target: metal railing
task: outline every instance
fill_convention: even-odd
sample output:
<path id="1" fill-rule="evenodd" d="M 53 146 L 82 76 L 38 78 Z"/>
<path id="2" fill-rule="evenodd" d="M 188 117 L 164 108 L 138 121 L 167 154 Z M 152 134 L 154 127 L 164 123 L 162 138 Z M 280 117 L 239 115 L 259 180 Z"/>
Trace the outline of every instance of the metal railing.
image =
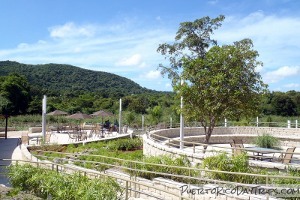
<path id="1" fill-rule="evenodd" d="M 183 141 L 179 139 L 166 137 L 153 133 L 149 134 L 148 132 L 147 137 L 154 141 L 164 145 L 168 147 L 179 148 L 181 143 L 183 147 L 181 150 L 184 152 L 191 152 L 195 154 L 198 153 L 217 153 L 221 151 L 223 151 L 227 153 L 233 153 L 235 148 L 236 147 L 231 147 L 221 146 L 214 144 L 208 144 L 204 143 L 196 142 Z M 240 148 L 241 151 L 254 154 L 256 150 L 245 148 Z M 251 155 L 251 157 L 256 159 L 259 160 L 263 160 L 267 158 L 262 155 Z M 288 152 L 278 150 L 277 152 L 276 150 L 276 154 L 280 154 L 277 156 L 282 156 Z M 300 157 L 300 153 L 296 152 L 292 152 L 294 153 L 289 153 L 295 155 L 296 155 Z M 298 164 L 300 168 L 300 163 Z M 292 165 L 294 164 L 289 164 Z"/>
<path id="2" fill-rule="evenodd" d="M 124 195 L 119 198 L 127 200 L 131 197 L 137 197 L 142 194 L 143 195 L 157 199 L 164 199 L 164 197 L 160 195 L 156 194 L 152 194 L 149 192 L 145 192 L 138 188 L 148 188 L 148 190 L 157 191 L 161 194 L 163 193 L 166 195 L 171 196 L 177 198 L 181 200 L 191 200 L 191 198 L 183 196 L 179 193 L 176 193 L 169 190 L 153 186 L 154 185 L 144 183 L 135 179 L 137 178 L 130 177 L 130 179 L 118 176 L 114 176 L 111 174 L 104 173 L 99 171 L 91 171 L 87 169 L 81 168 L 74 166 L 66 165 L 57 163 L 42 161 L 30 161 L 20 160 L 4 159 L 0 159 L 0 161 L 10 161 L 14 164 L 18 165 L 21 164 L 28 163 L 36 167 L 49 169 L 60 173 L 71 174 L 76 172 L 83 173 L 81 174 L 90 178 L 102 178 L 109 177 L 115 179 L 124 190 Z M 109 165 L 112 167 L 115 165 Z M 6 172 L 1 174 L 7 174 Z M 86 162 L 88 161 L 83 161 Z"/>
<path id="3" fill-rule="evenodd" d="M 256 174 L 211 170 L 204 169 L 193 167 L 182 167 L 158 164 L 148 163 L 137 161 L 127 160 L 111 157 L 99 155 L 78 154 L 70 153 L 65 153 L 49 151 L 39 151 L 42 153 L 53 153 L 62 155 L 69 158 L 59 158 L 63 162 L 81 163 L 82 166 L 89 164 L 107 166 L 101 171 L 94 171 L 92 172 L 86 169 L 82 169 L 72 166 L 59 163 L 40 161 L 34 162 L 30 161 L 29 163 L 36 165 L 38 167 L 43 167 L 65 173 L 70 173 L 70 171 L 77 171 L 81 172 L 85 175 L 97 177 L 106 176 L 113 177 L 124 183 L 123 184 L 125 192 L 125 200 L 130 196 L 138 196 L 138 193 L 145 195 L 150 194 L 148 193 L 144 194 L 143 191 L 136 188 L 146 187 L 154 189 L 164 193 L 178 198 L 179 199 L 191 199 L 180 194 L 171 192 L 166 189 L 163 189 L 143 183 L 140 181 L 136 181 L 139 174 L 144 173 L 154 174 L 158 177 L 176 177 L 187 181 L 185 184 L 202 185 L 207 183 L 233 185 L 246 187 L 267 188 L 272 184 L 272 179 L 291 179 L 296 181 L 300 179 L 300 177 L 277 175 L 270 175 Z M 204 175 L 209 173 L 216 173 L 239 176 L 245 176 L 263 180 L 261 184 L 257 183 L 251 184 L 236 183 L 222 180 L 216 180 L 208 178 L 209 177 Z M 174 171 L 179 170 L 184 171 L 187 175 L 177 174 L 179 175 L 162 172 L 152 171 L 138 168 L 137 165 L 144 165 L 151 166 L 152 169 L 161 168 L 167 168 Z M 108 174 L 107 168 L 117 168 L 122 171 L 130 171 L 130 179 L 123 178 L 119 176 L 113 176 L 112 174 Z M 79 159 L 81 156 L 90 157 L 97 157 L 103 159 L 100 161 L 83 160 Z M 2 159 L 3 162 L 9 160 L 16 164 L 29 161 Z M 51 159 L 57 158 L 57 156 L 45 156 L 39 155 L 40 158 Z M 107 162 L 109 159 L 110 163 Z"/>
<path id="4" fill-rule="evenodd" d="M 203 181 L 218 182 L 218 180 L 210 179 L 200 175 L 209 172 L 228 174 L 242 175 L 254 177 L 264 177 L 265 181 L 262 183 L 270 183 L 270 178 L 287 178 L 296 180 L 300 180 L 300 177 L 279 175 L 265 175 L 249 173 L 231 172 L 226 171 L 210 170 L 201 168 L 193 167 L 185 167 L 162 164 L 158 164 L 145 162 L 140 161 L 128 160 L 112 157 L 100 155 L 79 154 L 47 151 L 39 151 L 45 153 L 53 153 L 62 155 L 69 156 L 69 158 L 60 158 L 64 161 L 78 162 L 87 164 L 88 163 L 104 165 L 110 168 L 115 167 L 122 170 L 127 170 L 131 172 L 135 175 L 137 175 L 141 172 L 146 173 L 155 174 L 159 176 L 167 176 L 188 179 L 199 181 L 199 183 L 203 183 Z M 145 170 L 141 170 L 136 167 L 140 165 L 145 166 L 149 166 L 153 169 L 160 168 L 166 168 L 173 171 L 180 170 L 182 174 L 172 174 L 165 173 L 153 170 L 154 171 Z M 89 157 L 101 158 L 102 162 L 98 161 L 94 161 L 82 159 L 79 160 L 80 156 Z M 58 158 L 55 156 L 39 156 L 48 159 Z M 200 176 L 195 177 L 194 174 L 198 174 Z M 224 183 L 230 183 L 225 181 L 220 181 Z M 109 163 L 105 161 L 111 161 Z M 181 175 L 184 174 L 189 174 L 188 175 Z M 123 164 L 126 163 L 126 165 Z M 235 183 L 238 184 L 240 183 Z"/>
<path id="5" fill-rule="evenodd" d="M 241 126 L 260 127 L 272 127 L 291 128 L 299 128 L 300 126 L 300 125 L 297 120 L 295 122 L 288 120 L 285 122 L 278 122 L 258 121 L 250 121 L 246 122 L 232 121 L 220 122 L 216 123 L 215 127 L 226 127 Z M 164 128 L 179 128 L 181 124 L 177 123 L 163 122 L 156 125 L 150 125 L 146 127 L 146 130 L 158 130 Z M 184 127 L 202 127 L 201 123 L 199 122 L 185 122 L 184 125 Z"/>

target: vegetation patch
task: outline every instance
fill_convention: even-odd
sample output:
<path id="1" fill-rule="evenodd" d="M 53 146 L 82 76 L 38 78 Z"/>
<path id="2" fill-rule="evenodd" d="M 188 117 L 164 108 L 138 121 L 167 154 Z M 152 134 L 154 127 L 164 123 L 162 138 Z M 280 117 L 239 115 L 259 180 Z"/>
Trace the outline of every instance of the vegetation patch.
<path id="1" fill-rule="evenodd" d="M 118 161 L 118 159 L 131 160 L 140 160 L 143 158 L 142 145 L 142 140 L 138 137 L 131 139 L 129 138 L 89 143 L 84 145 L 80 144 L 71 144 L 66 147 L 62 147 L 61 145 L 55 145 L 51 148 L 50 145 L 46 145 L 43 147 L 35 147 L 31 149 L 31 153 L 43 160 L 45 159 L 61 163 L 66 163 L 69 159 L 70 161 L 74 160 L 74 164 L 87 168 L 93 169 L 101 171 L 110 168 L 110 164 L 114 164 L 123 165 L 122 161 Z M 59 150 L 64 149 L 59 152 L 54 149 Z M 44 152 L 46 151 L 52 151 L 50 152 Z M 98 164 L 103 163 L 105 164 Z"/>
<path id="2" fill-rule="evenodd" d="M 248 160 L 249 160 L 248 156 L 244 153 L 233 157 L 224 152 L 214 156 L 208 157 L 203 160 L 202 167 L 211 170 L 224 171 L 231 172 L 252 173 L 256 173 L 265 174 L 264 170 L 255 169 L 250 167 L 249 164 Z M 241 175 L 232 173 L 214 172 L 207 172 L 206 175 L 210 178 L 220 180 L 221 180 L 244 183 L 259 183 L 263 181 L 265 180 L 246 175 Z"/>
<path id="3" fill-rule="evenodd" d="M 158 177 L 162 177 L 170 179 L 181 182 L 192 183 L 197 182 L 188 178 L 180 177 L 181 176 L 185 176 L 198 177 L 200 173 L 200 171 L 192 169 L 191 170 L 192 165 L 190 161 L 189 161 L 187 157 L 182 157 L 174 158 L 169 156 L 163 155 L 165 156 L 155 156 L 147 157 L 143 159 L 143 163 L 134 163 L 134 167 L 131 162 L 126 163 L 126 167 L 135 169 L 136 170 L 131 170 L 129 169 L 125 171 L 129 172 L 132 176 L 133 175 L 141 177 L 148 179 L 152 179 Z M 156 164 L 160 164 L 164 166 L 161 166 Z"/>
<path id="4" fill-rule="evenodd" d="M 215 170 L 219 172 L 210 171 L 205 173 L 205 176 L 215 180 L 219 180 L 250 184 L 266 184 L 266 177 L 262 177 L 247 175 L 236 174 L 236 172 L 245 173 L 264 175 L 277 176 L 287 176 L 284 178 L 274 178 L 269 177 L 268 184 L 273 185 L 284 185 L 293 184 L 297 185 L 300 184 L 300 179 L 296 179 L 293 177 L 300 177 L 300 170 L 291 167 L 285 172 L 279 172 L 269 171 L 265 169 L 256 168 L 249 166 L 249 162 L 248 157 L 246 153 L 232 157 L 232 156 L 228 155 L 224 152 L 217 155 L 205 158 L 203 161 L 202 167 L 209 170 Z M 286 177 L 289 176 L 290 178 Z"/>
<path id="5" fill-rule="evenodd" d="M 271 135 L 267 134 L 264 133 L 264 134 L 257 137 L 256 136 L 255 143 L 256 145 L 260 147 L 267 148 L 274 148 L 278 146 L 279 144 L 279 140 L 275 137 Z"/>
<path id="6" fill-rule="evenodd" d="M 118 199 L 119 195 L 122 194 L 122 190 L 115 180 L 110 178 L 96 179 L 90 179 L 78 173 L 68 175 L 45 169 L 40 168 L 36 168 L 30 165 L 26 164 L 27 165 L 13 165 L 9 167 L 9 175 L 12 186 L 21 190 L 31 192 L 40 197 L 44 199 L 50 198 L 51 199 L 87 199 L 91 200 L 94 199 L 100 200 L 98 199 Z"/>

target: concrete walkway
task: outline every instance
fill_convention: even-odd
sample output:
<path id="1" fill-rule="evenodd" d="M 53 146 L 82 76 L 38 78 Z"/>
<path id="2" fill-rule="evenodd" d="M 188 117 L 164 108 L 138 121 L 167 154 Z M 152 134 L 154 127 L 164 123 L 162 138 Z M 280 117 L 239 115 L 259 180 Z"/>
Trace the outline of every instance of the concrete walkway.
<path id="1" fill-rule="evenodd" d="M 7 139 L 3 138 L 0 138 L 0 159 L 22 159 L 22 153 L 20 149 L 17 145 L 18 145 L 18 139 L 24 131 L 11 131 L 13 132 L 8 132 L 8 137 Z M 6 161 L 0 160 L 0 184 L 7 186 L 10 186 L 9 183 L 7 176 L 1 173 L 6 173 L 7 171 L 6 166 L 10 165 L 11 161 Z"/>
<path id="2" fill-rule="evenodd" d="M 8 134 L 7 139 L 3 138 L 0 138 L 0 185 L 10 186 L 9 183 L 8 179 L 5 174 L 2 174 L 7 172 L 6 167 L 7 166 L 11 164 L 11 161 L 3 161 L 2 159 L 22 160 L 23 158 L 22 152 L 20 148 L 21 147 L 16 145 L 18 145 L 19 138 L 21 138 L 22 134 L 27 134 L 27 131 L 9 131 Z M 115 132 L 114 132 L 110 134 L 106 134 L 104 138 L 95 137 L 91 137 L 87 138 L 87 140 L 77 142 L 75 141 L 70 141 L 68 134 L 64 133 L 54 133 L 52 134 L 50 139 L 50 143 L 55 144 L 60 144 L 81 143 L 105 140 L 111 138 L 117 138 L 121 136 L 130 135 L 128 134 L 119 134 Z M 29 144 L 32 145 L 38 145 L 37 140 L 33 139 L 37 136 L 41 137 L 41 133 L 32 133 L 34 134 L 29 134 L 29 137 L 33 137 L 33 138 L 29 140 Z"/>

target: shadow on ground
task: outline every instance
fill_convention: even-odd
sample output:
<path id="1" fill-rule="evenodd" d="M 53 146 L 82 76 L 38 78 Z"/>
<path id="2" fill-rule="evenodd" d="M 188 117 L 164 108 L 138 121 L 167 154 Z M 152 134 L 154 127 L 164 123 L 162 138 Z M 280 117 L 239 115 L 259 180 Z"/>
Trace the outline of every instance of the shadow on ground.
<path id="1" fill-rule="evenodd" d="M 6 175 L 5 175 L 7 171 L 6 167 L 10 165 L 11 163 L 11 161 L 2 159 L 12 159 L 12 155 L 14 151 L 18 144 L 18 138 L 7 138 L 9 139 L 0 138 L 0 184 L 2 184 L 6 186 L 10 186 L 9 183 L 9 181 Z"/>

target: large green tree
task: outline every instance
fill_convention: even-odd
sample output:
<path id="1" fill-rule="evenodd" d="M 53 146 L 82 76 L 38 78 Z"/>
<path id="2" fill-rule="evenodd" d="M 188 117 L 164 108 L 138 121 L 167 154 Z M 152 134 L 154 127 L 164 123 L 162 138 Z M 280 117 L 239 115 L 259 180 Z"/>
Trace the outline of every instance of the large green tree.
<path id="1" fill-rule="evenodd" d="M 255 59 L 258 57 L 258 52 L 252 49 L 253 45 L 251 39 L 246 39 L 236 42 L 231 45 L 218 46 L 216 41 L 211 39 L 211 35 L 215 29 L 219 27 L 225 16 L 220 16 L 214 19 L 206 17 L 190 22 L 181 23 L 175 39 L 177 41 L 173 44 L 161 44 L 157 50 L 168 58 L 170 62 L 170 66 L 166 66 L 160 65 L 163 74 L 167 74 L 172 80 L 174 88 L 178 92 L 179 96 L 183 96 L 184 104 L 184 113 L 187 119 L 199 121 L 204 128 L 206 137 L 205 142 L 208 143 L 213 130 L 217 122 L 226 118 L 239 118 L 243 116 L 255 115 L 258 109 L 261 94 L 266 90 L 266 85 L 262 82 L 261 77 L 255 69 L 263 64 Z M 185 80 L 185 84 L 181 84 L 181 79 Z"/>
<path id="2" fill-rule="evenodd" d="M 0 95 L 7 99 L 9 102 L 7 106 L 6 107 L 8 114 L 14 115 L 19 114 L 26 113 L 30 100 L 30 88 L 28 82 L 25 77 L 14 73 L 2 78 L 3 81 L 0 85 Z"/>
<path id="3" fill-rule="evenodd" d="M 280 92 L 275 92 L 273 97 L 271 101 L 271 104 L 275 115 L 286 116 L 296 116 L 297 114 L 297 108 L 291 97 L 287 94 Z"/>

